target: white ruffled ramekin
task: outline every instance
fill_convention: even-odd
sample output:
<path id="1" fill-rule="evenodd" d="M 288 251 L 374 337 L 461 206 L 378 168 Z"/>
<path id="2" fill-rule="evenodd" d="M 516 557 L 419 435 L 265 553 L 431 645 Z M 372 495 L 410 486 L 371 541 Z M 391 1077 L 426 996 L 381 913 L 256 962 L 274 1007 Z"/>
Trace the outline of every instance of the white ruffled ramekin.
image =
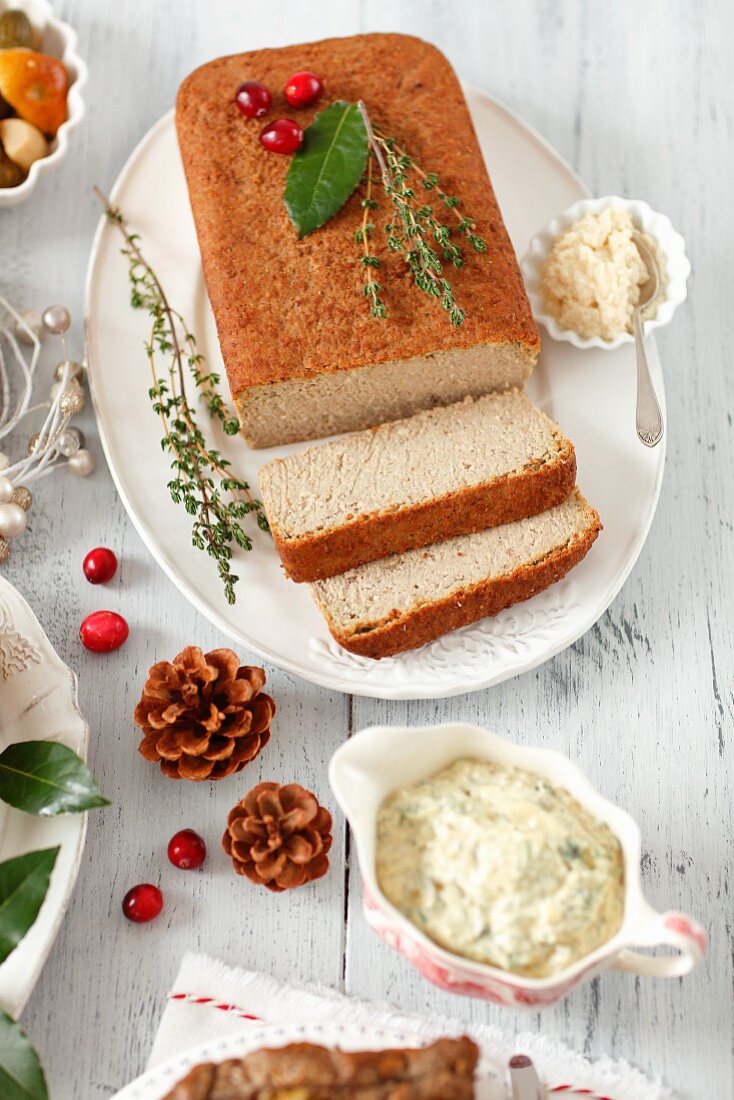
<path id="1" fill-rule="evenodd" d="M 643 895 L 640 870 L 641 838 L 639 827 L 627 813 L 602 797 L 569 758 L 550 750 L 521 747 L 478 726 L 458 722 L 430 727 L 372 727 L 351 737 L 332 756 L 329 771 L 330 785 L 353 830 L 363 885 L 363 899 L 367 923 L 390 946 L 399 952 L 428 980 L 449 992 L 481 998 L 506 1006 L 538 1008 L 554 1004 L 579 984 L 606 970 L 625 970 L 642 976 L 677 977 L 687 973 L 701 961 L 706 949 L 706 933 L 696 921 L 680 912 L 657 912 Z M 388 901 L 379 886 L 376 870 L 377 813 L 385 797 L 395 789 L 430 776 L 461 757 L 493 761 L 503 766 L 524 768 L 569 791 L 596 818 L 606 823 L 619 839 L 624 856 L 625 898 L 623 924 L 614 937 L 554 976 L 543 978 L 524 977 L 450 952 L 429 938 Z M 646 949 L 661 946 L 674 949 L 676 954 L 646 954 Z"/>
<path id="2" fill-rule="evenodd" d="M 645 332 L 669 323 L 678 305 L 686 299 L 687 293 L 686 285 L 691 269 L 685 250 L 685 242 L 666 216 L 654 211 L 646 202 L 613 196 L 607 196 L 596 199 L 580 200 L 550 221 L 531 241 L 521 263 L 526 289 L 536 321 L 542 324 L 554 339 L 567 341 L 579 348 L 597 348 L 611 350 L 634 340 L 632 332 L 624 332 L 611 341 L 598 338 L 583 338 L 573 330 L 563 329 L 555 318 L 545 312 L 540 286 L 541 270 L 556 237 L 588 213 L 597 213 L 610 206 L 623 208 L 629 212 L 636 227 L 656 240 L 666 260 L 667 287 L 665 299 L 660 302 L 655 317 L 645 322 Z"/>
<path id="3" fill-rule="evenodd" d="M 45 0 L 0 0 L 0 13 L 8 9 L 23 11 L 41 35 L 40 51 L 63 60 L 68 71 L 70 84 L 67 103 L 67 118 L 49 144 L 49 154 L 33 163 L 25 180 L 15 188 L 0 188 L 0 207 L 8 207 L 18 204 L 30 195 L 40 177 L 54 168 L 67 154 L 70 133 L 78 126 L 85 114 L 85 106 L 81 93 L 88 77 L 87 65 L 76 52 L 77 40 L 76 32 L 67 24 L 55 18 L 50 4 Z"/>

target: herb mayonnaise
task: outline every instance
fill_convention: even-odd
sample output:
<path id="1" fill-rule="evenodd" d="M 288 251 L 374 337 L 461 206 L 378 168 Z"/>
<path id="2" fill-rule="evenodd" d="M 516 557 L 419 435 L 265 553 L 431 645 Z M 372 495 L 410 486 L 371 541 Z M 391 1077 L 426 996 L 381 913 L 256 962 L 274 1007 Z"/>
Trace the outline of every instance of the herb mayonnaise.
<path id="1" fill-rule="evenodd" d="M 593 817 L 564 789 L 533 773 L 484 761 L 460 759 L 433 776 L 393 792 L 380 807 L 377 828 L 377 875 L 383 893 L 407 918 L 432 939 L 454 953 L 519 974 L 535 977 L 552 976 L 609 940 L 622 924 L 624 901 L 623 858 L 620 843 L 607 825 Z"/>

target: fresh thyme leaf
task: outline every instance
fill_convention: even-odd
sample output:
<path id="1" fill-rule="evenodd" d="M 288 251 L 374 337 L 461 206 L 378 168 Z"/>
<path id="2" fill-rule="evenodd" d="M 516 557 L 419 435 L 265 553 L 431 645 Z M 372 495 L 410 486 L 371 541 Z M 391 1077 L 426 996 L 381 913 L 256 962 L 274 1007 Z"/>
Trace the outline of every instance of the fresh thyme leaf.
<path id="1" fill-rule="evenodd" d="M 303 144 L 293 157 L 287 175 L 284 200 L 288 214 L 302 238 L 326 223 L 340 210 L 362 179 L 368 154 L 367 130 L 357 104 L 337 101 L 316 116 L 311 126 L 306 129 Z"/>

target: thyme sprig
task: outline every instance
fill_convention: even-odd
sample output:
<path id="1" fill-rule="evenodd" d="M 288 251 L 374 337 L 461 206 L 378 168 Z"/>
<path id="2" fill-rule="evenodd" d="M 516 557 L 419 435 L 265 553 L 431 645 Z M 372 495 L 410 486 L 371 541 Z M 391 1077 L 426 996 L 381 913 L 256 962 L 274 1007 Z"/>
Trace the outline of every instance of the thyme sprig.
<path id="1" fill-rule="evenodd" d="M 373 317 L 382 318 L 386 317 L 386 308 L 379 296 L 380 286 L 374 276 L 374 269 L 380 267 L 380 260 L 370 251 L 369 237 L 375 228 L 375 224 L 369 221 L 370 212 L 379 208 L 379 204 L 372 198 L 373 180 L 373 170 L 372 157 L 368 157 L 365 181 L 366 194 L 361 203 L 364 212 L 361 227 L 355 234 L 356 241 L 363 244 L 363 251 L 361 261 L 365 268 L 364 294 L 369 300 Z"/>
<path id="2" fill-rule="evenodd" d="M 252 540 L 240 522 L 252 513 L 260 530 L 268 531 L 268 524 L 260 501 L 253 497 L 247 482 L 233 475 L 229 463 L 219 451 L 208 446 L 187 395 L 187 376 L 191 378 L 211 417 L 220 423 L 226 435 L 236 435 L 240 425 L 226 405 L 218 390 L 220 379 L 216 372 L 209 371 L 181 314 L 171 307 L 157 275 L 142 253 L 139 235 L 130 231 L 122 213 L 95 187 L 95 192 L 102 202 L 108 221 L 119 229 L 125 242 L 121 251 L 128 261 L 132 308 L 146 310 L 152 319 L 151 334 L 145 344 L 152 380 L 149 395 L 153 410 L 159 416 L 163 429 L 161 448 L 170 455 L 173 475 L 167 484 L 172 500 L 183 507 L 192 518 L 192 544 L 214 559 L 228 604 L 235 603 L 235 587 L 239 578 L 230 570 L 233 544 L 249 551 L 253 546 Z M 159 355 L 167 363 L 162 370 L 159 366 Z"/>
<path id="3" fill-rule="evenodd" d="M 465 320 L 465 313 L 456 300 L 445 267 L 463 268 L 465 262 L 462 248 L 453 238 L 454 233 L 461 236 L 473 250 L 479 253 L 486 251 L 486 243 L 478 233 L 473 219 L 457 209 L 461 204 L 459 199 L 444 192 L 436 172 L 427 172 L 397 142 L 372 123 L 364 104 L 360 100 L 359 107 L 367 133 L 370 151 L 365 178 L 364 214 L 361 228 L 356 235 L 357 242 L 363 245 L 361 260 L 366 272 L 364 292 L 370 302 L 373 317 L 385 317 L 388 311 L 378 295 L 379 287 L 372 272 L 380 266 L 380 261 L 369 248 L 369 236 L 376 226 L 368 220 L 368 213 L 380 207 L 373 197 L 373 159 L 379 168 L 383 189 L 392 207 L 392 219 L 385 224 L 388 248 L 393 252 L 402 254 L 418 288 L 436 300 L 447 313 L 453 325 L 459 328 Z M 441 216 L 435 213 L 433 205 L 417 188 L 428 194 L 432 193 L 444 208 L 453 212 L 456 224 L 452 229 Z"/>

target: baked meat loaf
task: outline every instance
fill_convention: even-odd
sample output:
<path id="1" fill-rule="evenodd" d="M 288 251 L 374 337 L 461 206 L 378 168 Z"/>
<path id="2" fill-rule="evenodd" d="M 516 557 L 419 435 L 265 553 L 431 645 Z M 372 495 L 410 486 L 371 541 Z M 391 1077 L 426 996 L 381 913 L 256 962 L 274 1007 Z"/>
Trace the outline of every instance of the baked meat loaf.
<path id="1" fill-rule="evenodd" d="M 467 533 L 528 517 L 561 502 L 575 486 L 576 468 L 574 448 L 558 427 L 519 391 L 512 390 L 418 413 L 410 418 L 346 436 L 269 463 L 260 470 L 260 492 L 277 549 L 288 575 L 295 581 L 312 581 L 335 575 L 365 563 Z"/>
<path id="2" fill-rule="evenodd" d="M 566 575 L 587 553 L 601 529 L 600 517 L 576 489 L 564 502 L 536 516 L 387 558 L 314 583 L 311 590 L 335 639 L 350 652 L 373 658 L 391 656 L 420 646 L 440 636 L 535 595 Z"/>
<path id="3" fill-rule="evenodd" d="M 206 279 L 230 386 L 245 437 L 254 448 L 366 428 L 471 395 L 522 385 L 538 356 L 539 339 L 512 247 L 490 183 L 461 87 L 448 60 L 434 47 L 414 37 L 396 34 L 372 34 L 226 56 L 199 68 L 182 83 L 176 105 L 177 130 Z M 439 177 L 447 193 L 458 196 L 489 248 L 483 255 L 466 248 L 466 267 L 450 272 L 456 298 L 467 314 L 464 324 L 456 330 L 436 302 L 414 287 L 402 257 L 389 251 L 383 232 L 372 234 L 387 319 L 373 319 L 363 294 L 364 271 L 355 237 L 363 212 L 356 194 L 330 222 L 300 241 L 285 212 L 283 193 L 289 158 L 268 153 L 256 139 L 263 123 L 294 114 L 280 91 L 294 70 L 313 69 L 323 78 L 327 92 L 316 106 L 297 111 L 299 124 L 307 127 L 316 112 L 336 100 L 365 101 L 375 120 Z M 247 79 L 261 80 L 273 93 L 273 106 L 265 119 L 246 123 L 232 99 L 239 83 Z M 382 223 L 390 217 L 387 206 L 374 214 Z"/>
<path id="4" fill-rule="evenodd" d="M 165 1100 L 342 1100 L 466 1100 L 474 1097 L 474 1078 L 479 1050 L 468 1037 L 457 1039 L 441 1039 L 427 1048 L 348 1053 L 304 1043 L 290 1045 L 283 1048 L 257 1051 L 241 1059 L 198 1065 L 169 1093 Z"/>

